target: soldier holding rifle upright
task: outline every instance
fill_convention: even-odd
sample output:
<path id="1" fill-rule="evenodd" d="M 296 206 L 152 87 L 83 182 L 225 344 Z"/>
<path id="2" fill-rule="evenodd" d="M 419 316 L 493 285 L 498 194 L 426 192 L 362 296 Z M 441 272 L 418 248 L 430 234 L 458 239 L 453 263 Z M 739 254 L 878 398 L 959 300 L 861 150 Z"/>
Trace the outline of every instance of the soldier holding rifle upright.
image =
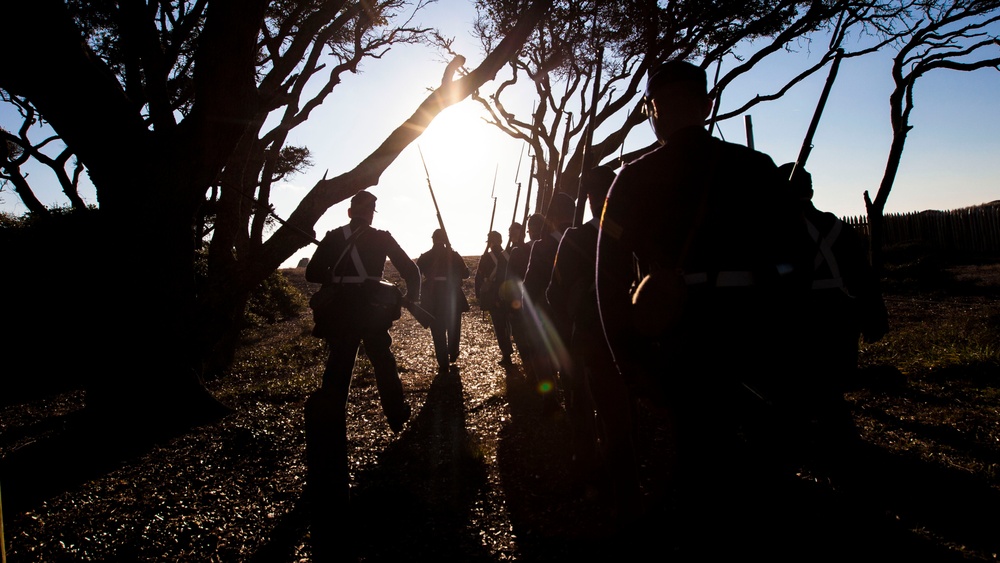
<path id="1" fill-rule="evenodd" d="M 572 197 L 565 193 L 559 193 L 553 196 L 546 211 L 542 236 L 532 247 L 523 282 L 524 305 L 527 337 L 532 348 L 530 372 L 535 376 L 537 389 L 543 397 L 543 410 L 551 414 L 561 409 L 557 378 L 558 373 L 567 358 L 565 345 L 560 338 L 551 338 L 552 313 L 545 295 L 551 278 L 557 250 L 564 231 L 572 225 L 575 209 L 575 203 Z"/>
<path id="2" fill-rule="evenodd" d="M 708 523 L 722 514 L 736 518 L 750 503 L 740 504 L 737 493 L 760 489 L 757 485 L 735 484 L 735 466 L 747 477 L 754 464 L 735 454 L 744 450 L 749 410 L 763 407 L 758 389 L 788 376 L 794 360 L 784 354 L 795 299 L 798 268 L 796 253 L 805 234 L 784 180 L 770 157 L 749 148 L 712 138 L 704 126 L 712 108 L 704 70 L 683 60 L 664 63 L 648 80 L 644 104 L 653 129 L 662 146 L 623 167 L 613 184 L 603 212 L 598 243 L 597 286 L 602 323 L 617 366 L 637 393 L 670 410 L 676 435 L 676 508 L 689 539 L 700 531 L 719 532 Z"/>
<path id="3" fill-rule="evenodd" d="M 500 301 L 499 290 L 505 278 L 510 254 L 502 248 L 502 235 L 495 231 L 489 231 L 486 250 L 482 255 L 478 264 L 475 279 L 475 293 L 481 309 L 490 315 L 498 345 L 502 355 L 499 365 L 508 366 L 512 365 L 511 355 L 513 351 L 506 305 Z"/>
<path id="4" fill-rule="evenodd" d="M 502 287 L 502 293 L 508 305 L 509 324 L 511 328 L 511 335 L 517 347 L 526 376 L 530 381 L 534 381 L 534 374 L 531 370 L 532 352 L 531 342 L 526 328 L 527 320 L 523 292 L 523 280 L 527 269 L 531 251 L 533 247 L 542 236 L 545 219 L 544 215 L 537 213 L 527 218 L 525 226 L 529 239 L 522 244 L 513 246 L 510 253 L 506 278 Z"/>
<path id="5" fill-rule="evenodd" d="M 417 259 L 417 264 L 424 277 L 424 284 L 422 289 L 423 305 L 436 318 L 430 325 L 435 351 L 435 355 L 440 372 L 446 372 L 449 366 L 458 360 L 460 349 L 461 327 L 461 313 L 469 310 L 469 305 L 462 290 L 461 282 L 470 276 L 469 269 L 460 255 L 451 248 L 445 230 L 440 228 L 434 231 L 432 235 L 433 247 Z"/>

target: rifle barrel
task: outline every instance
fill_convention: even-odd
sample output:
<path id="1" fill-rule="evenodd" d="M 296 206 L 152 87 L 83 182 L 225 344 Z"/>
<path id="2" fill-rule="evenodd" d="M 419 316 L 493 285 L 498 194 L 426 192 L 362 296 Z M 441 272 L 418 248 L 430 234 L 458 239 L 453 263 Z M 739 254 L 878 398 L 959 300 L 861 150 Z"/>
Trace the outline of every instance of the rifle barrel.
<path id="1" fill-rule="evenodd" d="M 447 241 L 447 245 L 450 249 L 450 238 L 448 238 L 447 233 L 433 189 L 429 174 L 429 171 L 425 160 L 419 145 L 417 145 L 418 151 L 424 168 L 428 186 L 435 209 L 436 215 L 440 228 L 445 235 Z"/>
<path id="2" fill-rule="evenodd" d="M 796 176 L 803 169 L 812 149 L 812 141 L 828 97 L 839 68 L 840 63 L 845 51 L 841 48 L 836 50 L 830 72 L 821 95 L 806 135 L 790 176 L 790 180 Z"/>

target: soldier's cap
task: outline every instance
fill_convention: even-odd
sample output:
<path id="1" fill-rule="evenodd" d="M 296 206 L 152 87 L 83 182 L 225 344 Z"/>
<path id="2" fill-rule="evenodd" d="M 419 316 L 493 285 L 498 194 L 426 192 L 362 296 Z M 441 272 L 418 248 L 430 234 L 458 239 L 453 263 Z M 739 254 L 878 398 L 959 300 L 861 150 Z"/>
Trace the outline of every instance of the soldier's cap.
<path id="1" fill-rule="evenodd" d="M 377 198 L 369 192 L 363 190 L 359 192 L 351 198 L 351 209 L 359 210 L 374 211 Z"/>
<path id="2" fill-rule="evenodd" d="M 490 231 L 488 235 L 487 241 L 488 243 L 494 241 L 492 240 L 502 241 L 502 236 L 499 232 L 495 231 Z"/>
<path id="3" fill-rule="evenodd" d="M 564 192 L 560 192 L 554 196 L 550 202 L 545 216 L 547 220 L 554 224 L 567 219 L 571 219 L 575 212 L 575 201 L 572 196 Z"/>
<path id="4" fill-rule="evenodd" d="M 603 199 L 607 194 L 616 176 L 615 172 L 608 166 L 604 165 L 593 168 L 585 173 L 582 178 L 582 183 L 584 190 L 588 197 L 593 198 L 599 198 Z"/>
<path id="5" fill-rule="evenodd" d="M 440 241 L 445 244 L 449 241 L 446 233 L 443 229 L 439 228 L 433 231 L 432 236 L 432 241 Z"/>
<path id="6" fill-rule="evenodd" d="M 781 178 L 788 180 L 792 197 L 801 200 L 810 200 L 814 193 L 812 185 L 811 174 L 802 167 L 798 172 L 793 180 L 792 175 L 795 165 L 794 161 L 782 165 L 778 167 L 778 171 Z"/>
<path id="7" fill-rule="evenodd" d="M 664 63 L 651 73 L 647 81 L 645 95 L 648 99 L 664 86 L 668 84 L 684 84 L 689 86 L 692 92 L 702 95 L 707 95 L 707 76 L 703 69 L 689 62 L 681 60 L 671 60 Z"/>

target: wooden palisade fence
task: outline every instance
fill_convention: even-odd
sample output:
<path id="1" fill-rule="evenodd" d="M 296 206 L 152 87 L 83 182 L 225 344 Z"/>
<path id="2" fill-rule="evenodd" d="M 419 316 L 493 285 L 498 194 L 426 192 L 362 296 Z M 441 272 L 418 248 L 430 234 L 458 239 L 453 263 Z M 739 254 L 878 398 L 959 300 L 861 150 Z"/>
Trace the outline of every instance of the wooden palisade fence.
<path id="1" fill-rule="evenodd" d="M 927 211 L 906 213 L 888 214 L 884 216 L 885 248 L 901 244 L 920 244 L 930 249 L 963 254 L 986 255 L 1000 255 L 1000 203 L 991 204 L 948 211 Z M 841 218 L 867 239 L 868 233 L 868 222 L 865 216 Z"/>

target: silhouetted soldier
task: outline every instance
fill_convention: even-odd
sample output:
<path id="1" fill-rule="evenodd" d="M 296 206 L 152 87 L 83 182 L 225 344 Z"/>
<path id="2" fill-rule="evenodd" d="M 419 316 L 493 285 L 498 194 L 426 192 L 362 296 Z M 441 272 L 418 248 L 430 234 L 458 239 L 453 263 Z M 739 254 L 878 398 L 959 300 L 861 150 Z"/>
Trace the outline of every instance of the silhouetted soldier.
<path id="1" fill-rule="evenodd" d="M 523 283 L 526 320 L 525 327 L 532 350 L 532 370 L 538 390 L 543 395 L 543 406 L 546 411 L 554 411 L 560 408 L 558 395 L 557 374 L 562 365 L 568 360 L 565 344 L 555 331 L 549 329 L 553 327 L 553 318 L 545 293 L 550 281 L 556 254 L 563 232 L 572 225 L 575 206 L 573 198 L 563 192 L 553 196 L 545 215 L 545 225 L 542 236 L 532 247 Z"/>
<path id="2" fill-rule="evenodd" d="M 501 293 L 508 305 L 508 319 L 511 330 L 512 337 L 517 347 L 526 376 L 530 381 L 534 381 L 534 375 L 530 368 L 532 351 L 530 340 L 525 329 L 526 319 L 523 297 L 523 281 L 528 265 L 531 250 L 534 244 L 541 238 L 545 222 L 544 215 L 536 213 L 530 216 L 526 222 L 529 240 L 512 247 L 505 280 Z"/>
<path id="3" fill-rule="evenodd" d="M 310 396 L 305 405 L 308 491 L 320 526 L 335 525 L 349 497 L 349 480 L 346 438 L 346 406 L 356 357 L 361 343 L 373 367 L 381 405 L 393 432 L 399 432 L 411 415 L 411 408 L 405 399 L 394 356 L 390 350 L 391 338 L 388 331 L 400 312 L 400 291 L 381 282 L 387 256 L 406 283 L 407 295 L 420 301 L 420 271 L 388 232 L 372 228 L 376 197 L 363 190 L 352 198 L 349 210 L 350 223 L 327 233 L 307 266 L 306 280 L 323 285 L 312 300 L 316 325 L 314 334 L 325 339 L 330 349 L 321 388 Z M 314 538 L 322 536 L 314 530 Z"/>
<path id="4" fill-rule="evenodd" d="M 811 424 L 819 435 L 819 448 L 833 452 L 836 444 L 854 438 L 855 426 L 843 395 L 849 382 L 855 379 L 858 366 L 859 341 L 862 336 L 869 343 L 879 341 L 888 331 L 888 317 L 877 276 L 868 259 L 867 249 L 854 229 L 832 214 L 816 209 L 812 202 L 813 191 L 811 174 L 801 169 L 791 183 L 792 195 L 797 198 L 811 241 L 812 272 L 808 306 L 803 309 L 805 329 L 797 343 L 801 346 L 805 372 L 793 382 L 785 401 L 789 410 Z M 781 176 L 788 179 L 791 175 L 795 163 L 787 163 L 778 168 Z"/>
<path id="5" fill-rule="evenodd" d="M 524 234 L 525 236 L 524 228 L 519 222 L 513 222 L 508 229 L 508 241 L 507 248 L 508 252 L 512 252 L 516 248 L 524 244 Z"/>
<path id="6" fill-rule="evenodd" d="M 470 276 L 469 269 L 460 255 L 449 246 L 446 233 L 441 229 L 436 229 L 432 235 L 433 247 L 418 258 L 416 263 L 424 277 L 422 291 L 423 305 L 435 318 L 430 327 L 435 349 L 435 355 L 440 371 L 446 371 L 450 363 L 455 363 L 459 357 L 461 330 L 461 313 L 470 309 L 461 286 L 461 280 L 466 279 Z"/>
<path id="7" fill-rule="evenodd" d="M 513 352 L 506 305 L 499 299 L 499 289 L 505 278 L 509 256 L 502 246 L 502 235 L 494 230 L 488 234 L 487 249 L 481 257 L 477 269 L 475 279 L 475 293 L 481 309 L 490 315 L 498 345 L 502 355 L 500 364 L 506 366 L 512 365 L 511 356 Z"/>
<path id="8" fill-rule="evenodd" d="M 626 165 L 617 176 L 606 201 L 599 234 L 597 284 L 601 318 L 615 361 L 636 392 L 670 408 L 677 442 L 676 489 L 680 523 L 691 526 L 690 532 L 708 530 L 707 520 L 732 514 L 755 503 L 741 505 L 728 495 L 765 489 L 759 486 L 733 487 L 736 478 L 754 467 L 738 453 L 744 450 L 744 430 L 752 422 L 751 409 L 766 407 L 756 390 L 789 378 L 791 360 L 782 344 L 787 341 L 796 292 L 803 293 L 795 254 L 805 233 L 785 183 L 768 155 L 710 137 L 704 126 L 712 106 L 703 70 L 685 61 L 668 61 L 649 78 L 644 102 L 655 134 L 663 146 Z"/>
<path id="9" fill-rule="evenodd" d="M 560 376 L 567 390 L 567 408 L 574 431 L 574 452 L 583 472 L 598 469 L 586 465 L 598 462 L 608 474 L 612 490 L 612 503 L 618 513 L 635 513 L 641 495 L 632 432 L 631 402 L 625 385 L 613 362 L 601 325 L 596 296 L 595 271 L 599 222 L 605 199 L 616 174 L 609 167 L 603 166 L 592 170 L 582 179 L 593 218 L 581 226 L 568 228 L 563 234 L 557 253 L 550 282 L 546 294 L 556 325 L 570 352 L 570 363 L 562 369 Z"/>

